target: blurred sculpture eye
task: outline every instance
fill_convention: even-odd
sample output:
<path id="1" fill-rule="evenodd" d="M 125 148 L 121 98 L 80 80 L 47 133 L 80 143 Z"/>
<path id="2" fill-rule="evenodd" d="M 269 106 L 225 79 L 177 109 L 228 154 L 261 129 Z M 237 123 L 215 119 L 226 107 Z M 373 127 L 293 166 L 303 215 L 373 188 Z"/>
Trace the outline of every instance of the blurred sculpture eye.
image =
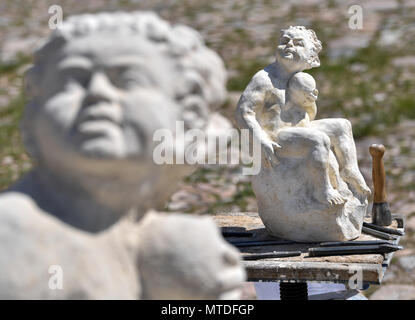
<path id="1" fill-rule="evenodd" d="M 122 77 L 122 87 L 125 88 L 131 88 L 135 86 L 139 86 L 141 87 L 150 85 L 150 81 L 149 80 L 144 74 L 140 73 L 130 72 L 126 72 Z"/>
<path id="2" fill-rule="evenodd" d="M 66 82 L 74 82 L 84 87 L 86 87 L 87 86 L 89 82 L 91 77 L 91 71 L 83 68 L 74 67 L 70 67 L 72 68 L 65 68 L 63 71 L 63 78 L 64 78 Z"/>
<path id="3" fill-rule="evenodd" d="M 304 42 L 301 40 L 295 40 L 294 43 L 294 45 L 299 46 L 304 46 Z"/>
<path id="4" fill-rule="evenodd" d="M 132 69 L 127 67 L 122 67 L 118 68 L 113 68 L 108 71 L 108 75 L 111 81 L 115 86 L 119 88 L 128 89 L 136 87 L 143 87 L 148 86 L 152 83 L 150 79 L 146 75 L 143 71 L 139 70 Z"/>

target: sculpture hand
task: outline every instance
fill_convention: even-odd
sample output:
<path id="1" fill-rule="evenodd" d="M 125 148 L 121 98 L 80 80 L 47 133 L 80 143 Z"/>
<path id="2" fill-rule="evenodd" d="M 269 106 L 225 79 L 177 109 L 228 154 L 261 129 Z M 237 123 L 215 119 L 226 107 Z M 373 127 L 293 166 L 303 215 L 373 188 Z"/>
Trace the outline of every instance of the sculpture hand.
<path id="1" fill-rule="evenodd" d="M 264 139 L 262 140 L 261 141 L 261 145 L 263 154 L 264 164 L 267 168 L 271 167 L 273 163 L 277 164 L 279 161 L 276 155 L 276 150 L 282 147 L 277 143 L 269 139 Z"/>

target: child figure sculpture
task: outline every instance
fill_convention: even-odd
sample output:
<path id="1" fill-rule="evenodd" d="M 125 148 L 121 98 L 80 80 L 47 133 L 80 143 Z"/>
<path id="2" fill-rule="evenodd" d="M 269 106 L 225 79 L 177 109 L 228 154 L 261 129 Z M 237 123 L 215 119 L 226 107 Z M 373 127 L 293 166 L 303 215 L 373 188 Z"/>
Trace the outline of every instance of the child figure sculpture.
<path id="1" fill-rule="evenodd" d="M 318 92 L 314 78 L 310 75 L 302 72 L 297 72 L 290 80 L 288 84 L 288 100 L 285 106 L 286 114 L 282 113 L 282 116 L 286 116 L 293 127 L 310 127 L 316 115 L 317 111 L 316 101 L 318 96 Z M 321 188 L 325 188 L 330 195 L 331 193 L 330 203 L 339 205 L 344 203 L 345 199 L 338 191 L 339 186 L 342 182 L 338 172 L 338 168 L 335 156 L 330 149 L 329 156 L 328 166 L 325 170 L 326 178 L 323 180 L 327 183 L 316 187 L 316 195 L 324 193 L 324 190 L 317 190 Z M 323 204 L 327 199 L 322 198 Z M 335 141 L 330 141 L 332 145 Z"/>
<path id="2" fill-rule="evenodd" d="M 290 80 L 288 84 L 288 95 L 289 99 L 286 104 L 292 126 L 302 127 L 306 127 L 310 125 L 310 121 L 313 121 L 317 112 L 316 101 L 318 96 L 318 92 L 314 78 L 310 75 L 302 72 L 297 72 Z"/>

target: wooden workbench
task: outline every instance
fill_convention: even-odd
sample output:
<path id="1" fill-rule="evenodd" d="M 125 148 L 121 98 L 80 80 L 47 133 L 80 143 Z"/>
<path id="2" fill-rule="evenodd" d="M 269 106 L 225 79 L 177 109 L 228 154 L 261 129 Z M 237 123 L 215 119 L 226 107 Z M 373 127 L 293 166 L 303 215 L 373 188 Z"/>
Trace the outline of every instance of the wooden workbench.
<path id="1" fill-rule="evenodd" d="M 356 274 L 357 270 L 361 270 L 363 278 L 362 281 L 367 284 L 380 284 L 394 253 L 385 255 L 374 254 L 319 257 L 308 257 L 308 248 L 318 246 L 315 244 L 309 244 L 295 243 L 284 245 L 272 245 L 238 248 L 243 254 L 262 253 L 276 251 L 302 251 L 302 256 L 282 258 L 271 258 L 254 261 L 245 261 L 243 262 L 247 272 L 248 281 L 279 281 L 284 280 L 309 281 L 339 283 L 347 283 L 353 274 Z M 247 212 L 245 213 L 239 213 L 219 214 L 213 217 L 218 226 L 225 231 L 250 231 L 255 233 L 249 240 L 258 240 L 277 239 L 267 234 L 262 222 L 257 213 Z M 381 240 L 369 235 L 363 234 L 357 240 Z M 391 227 L 397 228 L 397 224 L 395 220 Z M 398 244 L 399 238 L 393 243 Z M 235 240 L 242 238 L 227 238 Z"/>

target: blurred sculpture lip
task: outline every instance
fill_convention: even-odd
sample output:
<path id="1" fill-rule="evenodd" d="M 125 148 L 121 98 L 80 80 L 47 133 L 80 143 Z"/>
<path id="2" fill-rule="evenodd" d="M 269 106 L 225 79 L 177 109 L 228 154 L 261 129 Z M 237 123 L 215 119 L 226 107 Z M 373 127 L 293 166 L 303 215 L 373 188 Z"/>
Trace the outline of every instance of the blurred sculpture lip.
<path id="1" fill-rule="evenodd" d="M 108 104 L 100 104 L 92 106 L 86 107 L 79 115 L 77 120 L 77 124 L 80 125 L 83 123 L 88 122 L 104 121 L 115 124 L 119 126 L 122 124 L 122 116 L 119 110 L 119 107 Z"/>
<path id="2" fill-rule="evenodd" d="M 288 54 L 295 54 L 296 52 L 297 51 L 292 49 L 288 48 L 290 49 L 286 49 L 282 52 L 287 55 Z"/>
<path id="3" fill-rule="evenodd" d="M 117 130 L 122 130 L 122 116 L 119 108 L 120 107 L 105 103 L 101 103 L 96 105 L 85 107 L 79 114 L 76 121 L 75 127 L 75 131 L 79 133 L 85 139 L 90 139 L 108 135 L 110 131 Z"/>

